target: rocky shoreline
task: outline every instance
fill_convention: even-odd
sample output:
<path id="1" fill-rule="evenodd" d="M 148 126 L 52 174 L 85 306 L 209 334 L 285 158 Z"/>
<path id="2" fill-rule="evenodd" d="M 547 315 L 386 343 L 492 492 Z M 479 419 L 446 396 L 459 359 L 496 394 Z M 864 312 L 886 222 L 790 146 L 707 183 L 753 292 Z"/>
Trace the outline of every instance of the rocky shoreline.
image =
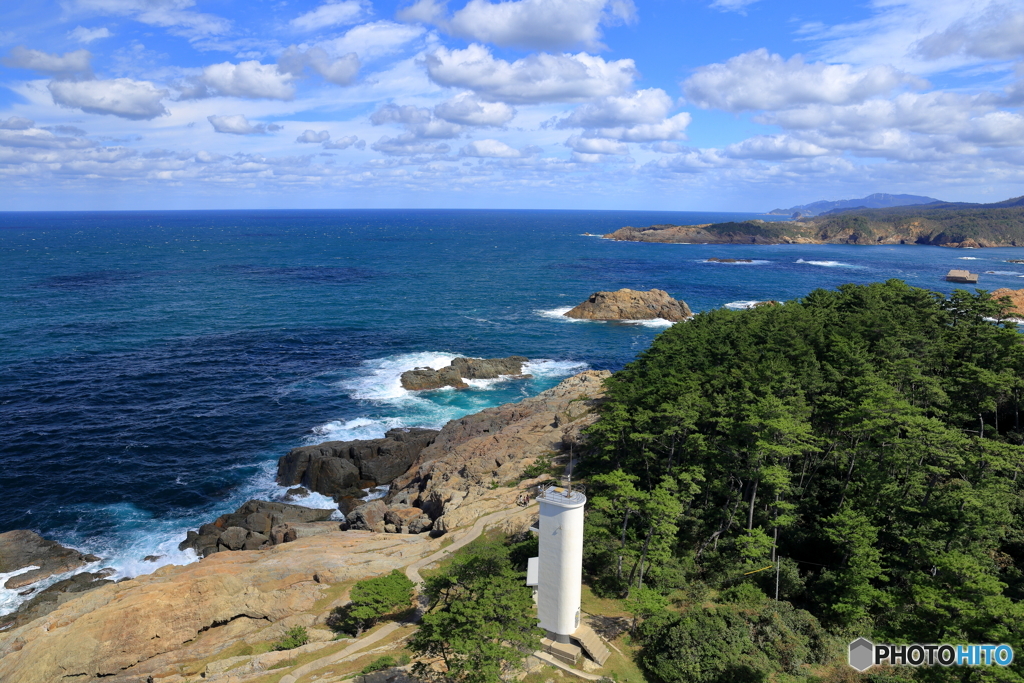
<path id="1" fill-rule="evenodd" d="M 334 510 L 318 510 L 279 502 L 253 501 L 190 532 L 181 547 L 194 549 L 204 560 L 183 566 L 168 565 L 135 579 L 112 582 L 101 573 L 79 573 L 31 609 L 25 606 L 0 625 L 0 680 L 46 683 L 71 677 L 85 682 L 103 678 L 106 683 L 176 683 L 219 670 L 214 660 L 233 649 L 278 638 L 295 624 L 309 628 L 312 649 L 335 638 L 325 625 L 330 609 L 345 602 L 336 589 L 345 581 L 380 575 L 436 552 L 444 534 L 472 525 L 480 516 L 516 508 L 526 489 L 550 476 L 526 479 L 527 467 L 578 450 L 583 441 L 581 430 L 594 421 L 608 371 L 587 371 L 569 378 L 539 395 L 453 420 L 438 431 L 388 433 L 384 439 L 355 442 L 333 442 L 291 451 L 280 459 L 282 481 L 302 480 L 313 466 L 311 481 L 336 482 L 327 475 L 341 471 L 341 482 L 365 484 L 363 464 L 387 477 L 398 469 L 373 469 L 397 447 L 404 469 L 392 479 L 387 497 L 366 502 L 338 487 L 338 496 L 352 506 L 343 520 L 329 520 Z M 49 567 L 81 569 L 100 560 L 20 532 L 9 532 L 53 554 Z M 534 522 L 533 513 L 525 510 L 504 522 L 506 532 L 524 531 Z M 19 561 L 42 559 L 25 551 Z"/>

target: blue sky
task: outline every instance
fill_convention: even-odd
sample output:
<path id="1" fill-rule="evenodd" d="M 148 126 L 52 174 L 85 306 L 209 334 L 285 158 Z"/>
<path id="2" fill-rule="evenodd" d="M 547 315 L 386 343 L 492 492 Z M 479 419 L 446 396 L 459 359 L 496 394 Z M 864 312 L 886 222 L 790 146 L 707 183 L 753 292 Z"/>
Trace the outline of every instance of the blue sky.
<path id="1" fill-rule="evenodd" d="M 0 4 L 0 210 L 91 209 L 429 207 L 563 208 L 763 211 L 817 200 L 859 197 L 874 192 L 912 193 L 959 201 L 995 201 L 1024 193 L 1024 1 L 884 0 L 833 3 L 771 0 L 426 0 L 391 2 L 359 0 L 13 0 Z"/>

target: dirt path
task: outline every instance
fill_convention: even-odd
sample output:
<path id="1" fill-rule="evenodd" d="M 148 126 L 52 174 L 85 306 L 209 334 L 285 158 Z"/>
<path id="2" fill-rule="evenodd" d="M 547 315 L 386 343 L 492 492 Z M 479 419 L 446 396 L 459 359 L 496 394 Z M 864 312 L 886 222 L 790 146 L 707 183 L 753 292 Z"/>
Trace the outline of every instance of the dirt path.
<path id="1" fill-rule="evenodd" d="M 523 508 L 517 507 L 511 509 L 499 511 L 479 518 L 473 526 L 463 537 L 433 554 L 410 565 L 406 569 L 406 576 L 415 583 L 417 588 L 422 584 L 423 580 L 419 573 L 420 569 L 467 545 L 481 535 L 485 527 L 511 516 L 516 513 L 533 506 L 537 505 L 536 501 L 531 501 L 530 505 Z"/>
<path id="2" fill-rule="evenodd" d="M 526 508 L 515 507 L 507 510 L 503 510 L 481 517 L 460 539 L 428 556 L 406 567 L 405 573 L 418 589 L 424 582 L 418 570 L 462 548 L 480 536 L 486 527 L 500 521 Z M 405 624 L 393 622 L 380 629 L 355 641 L 343 650 L 305 664 L 290 672 L 280 679 L 279 683 L 296 683 L 303 676 L 338 662 L 367 647 L 384 639 Z M 419 621 L 421 614 L 418 610 L 412 622 Z M 535 501 L 530 505 L 536 505 Z"/>

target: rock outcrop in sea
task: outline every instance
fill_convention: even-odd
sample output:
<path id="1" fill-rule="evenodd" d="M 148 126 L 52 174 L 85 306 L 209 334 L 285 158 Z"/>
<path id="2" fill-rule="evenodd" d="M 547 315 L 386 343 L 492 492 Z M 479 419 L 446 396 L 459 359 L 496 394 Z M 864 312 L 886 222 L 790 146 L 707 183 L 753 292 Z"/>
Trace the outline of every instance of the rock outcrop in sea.
<path id="1" fill-rule="evenodd" d="M 439 431 L 422 428 L 397 428 L 388 431 L 382 439 L 325 442 L 317 445 L 295 448 L 278 461 L 277 483 L 285 486 L 302 485 L 312 491 L 333 497 L 340 503 L 345 499 L 363 497 L 361 489 L 388 483 L 406 472 L 422 450 L 434 441 Z"/>
<path id="2" fill-rule="evenodd" d="M 235 513 L 219 518 L 217 552 L 186 566 L 168 565 L 146 575 L 70 595 L 43 616 L 28 615 L 0 632 L 0 680 L 39 683 L 70 679 L 86 682 L 141 683 L 150 680 L 177 683 L 200 678 L 234 683 L 259 680 L 269 668 L 287 675 L 298 656 L 304 661 L 341 649 L 327 623 L 332 611 L 348 602 L 344 582 L 378 576 L 428 557 L 442 546 L 441 534 L 460 533 L 482 516 L 499 511 L 509 513 L 499 527 L 506 533 L 525 533 L 536 520 L 536 509 L 517 507 L 532 486 L 552 475 L 523 479 L 528 466 L 579 451 L 584 440 L 580 430 L 594 422 L 608 372 L 588 371 L 567 379 L 548 391 L 514 404 L 506 404 L 449 422 L 419 451 L 410 467 L 394 480 L 389 496 L 359 505 L 345 519 L 349 530 L 341 531 L 339 522 L 283 522 L 284 515 L 310 509 L 252 500 Z M 230 529 L 244 530 L 247 541 L 269 525 L 272 534 L 278 526 L 296 529 L 295 538 L 243 552 L 231 550 L 243 534 L 221 542 Z M 311 642 L 295 650 L 274 653 L 270 645 L 296 625 L 306 628 Z"/>
<path id="3" fill-rule="evenodd" d="M 100 558 L 93 555 L 84 554 L 76 550 L 65 547 L 54 541 L 45 539 L 29 530 L 14 530 L 0 534 L 0 573 L 9 573 L 32 566 L 38 567 L 10 578 L 4 583 L 4 588 L 15 589 L 31 584 L 57 574 L 69 572 L 94 562 L 98 562 Z"/>
<path id="4" fill-rule="evenodd" d="M 521 356 L 511 356 L 506 358 L 478 359 L 458 357 L 454 359 L 450 365 L 437 370 L 430 368 L 418 368 L 402 373 L 401 384 L 404 389 L 417 391 L 450 387 L 462 389 L 469 387 L 464 379 L 493 379 L 505 376 L 521 379 L 525 379 L 531 376 L 522 374 L 522 367 L 529 359 Z"/>
<path id="5" fill-rule="evenodd" d="M 602 320 L 647 320 L 659 318 L 674 322 L 682 321 L 691 318 L 693 313 L 684 301 L 674 299 L 667 292 L 657 289 L 646 291 L 639 291 L 624 288 L 617 291 L 601 291 L 591 294 L 589 298 L 564 314 L 567 317 L 579 319 Z"/>
<path id="6" fill-rule="evenodd" d="M 44 616 L 79 593 L 111 583 L 107 578 L 114 572 L 109 569 L 92 572 L 81 572 L 40 589 L 38 583 L 55 576 L 75 571 L 90 564 L 99 562 L 102 558 L 65 547 L 55 541 L 44 539 L 30 530 L 15 530 L 0 534 L 0 573 L 9 574 L 32 567 L 36 567 L 9 577 L 2 587 L 11 590 L 18 590 L 22 596 L 31 595 L 31 599 L 21 605 L 16 613 L 0 616 L 0 631 Z"/>
<path id="7" fill-rule="evenodd" d="M 309 535 L 314 535 L 339 528 L 337 522 L 327 522 L 333 513 L 333 509 L 317 509 L 277 502 L 250 500 L 239 508 L 234 513 L 223 515 L 212 522 L 203 525 L 196 531 L 189 531 L 186 538 L 179 546 L 179 550 L 193 549 L 199 557 L 206 557 L 216 552 L 242 550 L 256 550 L 291 541 Z"/>

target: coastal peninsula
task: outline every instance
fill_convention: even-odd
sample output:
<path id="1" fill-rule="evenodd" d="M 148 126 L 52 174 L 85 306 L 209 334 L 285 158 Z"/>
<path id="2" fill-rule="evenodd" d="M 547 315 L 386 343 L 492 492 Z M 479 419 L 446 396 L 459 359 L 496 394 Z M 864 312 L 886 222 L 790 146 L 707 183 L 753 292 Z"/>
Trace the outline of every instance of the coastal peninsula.
<path id="1" fill-rule="evenodd" d="M 862 209 L 834 211 L 806 220 L 772 222 L 759 220 L 691 225 L 656 225 L 640 227 L 627 226 L 603 236 L 608 239 L 624 241 L 703 244 L 846 244 L 869 245 L 913 244 L 967 248 L 1024 246 L 1024 196 L 992 204 L 938 203 L 877 209 Z"/>

